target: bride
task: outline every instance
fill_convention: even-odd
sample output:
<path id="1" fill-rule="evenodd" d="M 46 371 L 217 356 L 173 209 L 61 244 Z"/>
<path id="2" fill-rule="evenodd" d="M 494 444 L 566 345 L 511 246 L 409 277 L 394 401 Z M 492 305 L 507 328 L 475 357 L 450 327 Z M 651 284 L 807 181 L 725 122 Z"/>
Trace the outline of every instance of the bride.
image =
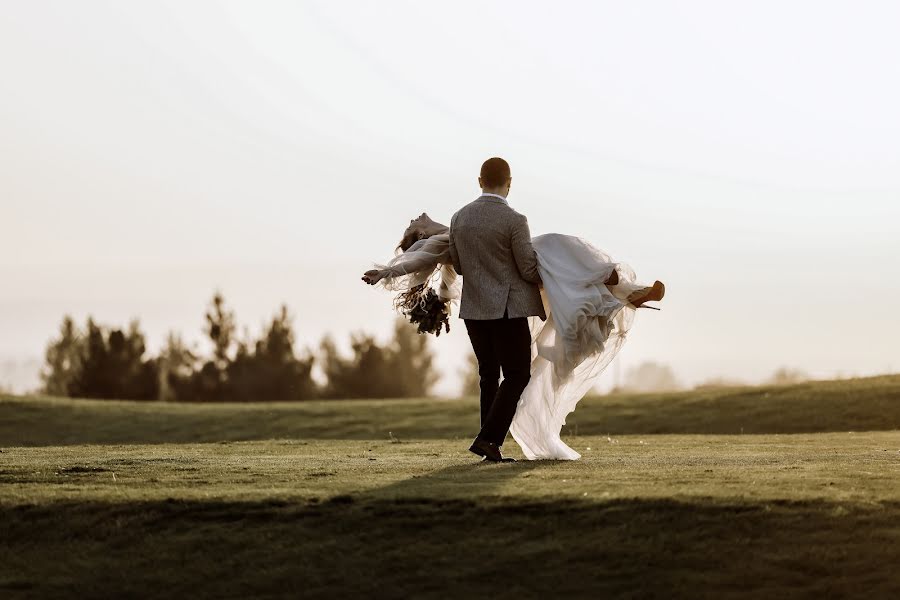
<path id="1" fill-rule="evenodd" d="M 548 319 L 529 318 L 532 341 L 531 378 L 517 406 L 510 432 L 528 459 L 578 459 L 581 455 L 561 440 L 560 433 L 566 417 L 590 389 L 621 348 L 633 321 L 635 309 L 663 298 L 666 287 L 658 280 L 650 287 L 638 284 L 632 269 L 623 263 L 616 263 L 606 254 L 581 238 L 560 234 L 534 236 L 532 242 L 538 261 L 538 269 L 543 282 L 541 293 Z M 454 270 L 449 255 L 449 227 L 434 221 L 425 212 L 410 222 L 397 248 L 397 256 L 388 263 L 366 272 L 361 279 L 370 285 L 380 284 L 386 289 L 399 292 L 397 307 L 422 312 L 421 306 L 437 307 L 438 317 L 420 325 L 420 331 L 440 332 L 441 322 L 448 328 L 449 304 L 460 298 L 461 278 Z M 418 314 L 421 320 L 428 315 Z"/>

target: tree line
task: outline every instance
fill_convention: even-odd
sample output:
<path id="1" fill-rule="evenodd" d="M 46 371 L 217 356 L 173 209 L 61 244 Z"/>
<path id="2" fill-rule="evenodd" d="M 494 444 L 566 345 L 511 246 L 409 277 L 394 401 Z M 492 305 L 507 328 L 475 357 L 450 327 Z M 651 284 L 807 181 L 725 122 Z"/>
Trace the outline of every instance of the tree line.
<path id="1" fill-rule="evenodd" d="M 426 396 L 438 378 L 427 337 L 416 332 L 416 328 L 401 318 L 396 319 L 391 342 L 380 346 L 372 335 L 358 333 L 351 335 L 351 355 L 340 354 L 332 337 L 326 335 L 315 352 L 308 349 L 297 351 L 290 312 L 283 305 L 266 324 L 258 338 L 238 337 L 234 312 L 228 308 L 222 295 L 216 292 L 205 313 L 203 331 L 212 349 L 205 355 L 186 344 L 178 333 L 170 333 L 161 351 L 155 357 L 147 352 L 144 335 L 137 319 L 124 328 L 105 327 L 89 317 L 82 328 L 69 316 L 64 317 L 57 337 L 48 344 L 41 376 L 44 392 L 52 395 L 83 398 L 206 402 L 215 401 L 296 401 L 320 398 L 401 398 Z M 312 375 L 315 366 L 320 368 L 325 383 L 318 383 Z"/>

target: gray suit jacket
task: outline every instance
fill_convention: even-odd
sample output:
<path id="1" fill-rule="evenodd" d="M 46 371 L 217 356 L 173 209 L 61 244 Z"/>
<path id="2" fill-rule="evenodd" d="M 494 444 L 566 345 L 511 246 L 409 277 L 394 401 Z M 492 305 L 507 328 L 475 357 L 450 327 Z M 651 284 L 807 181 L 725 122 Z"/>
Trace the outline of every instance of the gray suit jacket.
<path id="1" fill-rule="evenodd" d="M 538 316 L 544 321 L 546 317 L 538 285 L 541 281 L 536 258 L 526 217 L 518 213 L 498 197 L 482 196 L 458 210 L 452 217 L 449 235 L 449 251 L 454 268 L 464 279 L 459 318 L 478 320 L 501 319 L 507 310 L 509 318 Z"/>

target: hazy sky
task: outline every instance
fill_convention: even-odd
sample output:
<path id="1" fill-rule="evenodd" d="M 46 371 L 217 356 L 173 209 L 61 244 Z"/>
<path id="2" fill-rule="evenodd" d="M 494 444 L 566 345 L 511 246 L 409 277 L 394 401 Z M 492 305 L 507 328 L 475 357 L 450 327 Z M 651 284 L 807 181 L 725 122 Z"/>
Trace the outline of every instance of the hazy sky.
<path id="1" fill-rule="evenodd" d="M 664 279 L 668 294 L 661 312 L 641 311 L 620 362 L 622 371 L 647 359 L 671 364 L 687 384 L 718 375 L 757 381 L 785 364 L 821 377 L 900 369 L 900 267 L 900 5 L 892 2 L 452 2 L 131 2 L 4 0 L 0 2 L 0 358 L 39 357 L 65 312 L 115 325 L 140 316 L 154 351 L 170 328 L 199 340 L 204 307 L 215 288 L 221 289 L 243 323 L 255 330 L 284 301 L 293 310 L 298 338 L 313 346 L 327 330 L 343 341 L 353 329 L 387 334 L 392 316 L 390 296 L 358 281 L 362 270 L 389 257 L 408 220 L 424 210 L 441 222 L 477 195 L 476 177 L 481 161 L 496 154 L 508 159 L 513 168 L 512 206 L 528 216 L 533 233 L 558 232 L 581 235 L 633 267 L 643 280 Z M 434 341 L 446 376 L 437 390 L 451 394 L 469 343 L 457 319 L 450 335 Z"/>

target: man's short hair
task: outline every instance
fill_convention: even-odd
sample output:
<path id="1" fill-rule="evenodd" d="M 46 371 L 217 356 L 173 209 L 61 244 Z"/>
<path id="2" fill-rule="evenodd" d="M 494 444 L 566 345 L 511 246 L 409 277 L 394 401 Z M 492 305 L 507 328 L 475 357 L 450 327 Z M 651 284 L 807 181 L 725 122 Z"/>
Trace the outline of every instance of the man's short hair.
<path id="1" fill-rule="evenodd" d="M 483 188 L 495 188 L 503 186 L 508 182 L 511 177 L 511 172 L 509 164 L 503 159 L 498 157 L 491 157 L 482 164 L 480 175 Z"/>

